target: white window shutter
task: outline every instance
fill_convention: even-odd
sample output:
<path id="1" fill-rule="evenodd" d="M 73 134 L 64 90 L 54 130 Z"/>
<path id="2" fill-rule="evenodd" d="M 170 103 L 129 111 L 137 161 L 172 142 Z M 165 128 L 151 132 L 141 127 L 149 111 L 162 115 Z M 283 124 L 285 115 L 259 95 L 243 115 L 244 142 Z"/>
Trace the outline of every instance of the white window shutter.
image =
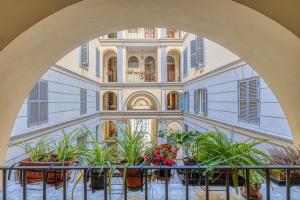
<path id="1" fill-rule="evenodd" d="M 191 48 L 191 66 L 192 68 L 196 67 L 197 63 L 196 58 L 196 40 L 191 40 L 191 46 L 190 44 Z"/>
<path id="2" fill-rule="evenodd" d="M 89 65 L 89 44 L 88 42 L 83 44 L 82 44 L 80 48 L 80 65 L 83 67 L 87 68 Z"/>
<path id="3" fill-rule="evenodd" d="M 259 87 L 257 78 L 249 81 L 249 96 L 248 109 L 249 109 L 248 113 L 248 117 L 249 123 L 254 124 L 259 124 L 259 94 L 258 89 Z"/>
<path id="4" fill-rule="evenodd" d="M 202 111 L 204 116 L 207 116 L 207 89 L 202 89 L 202 108 L 203 106 Z"/>
<path id="5" fill-rule="evenodd" d="M 244 80 L 243 80 L 239 82 L 239 119 L 241 122 L 245 122 L 251 124 L 259 125 L 259 103 L 260 105 L 259 98 L 259 82 L 257 78 L 252 79 Z"/>
<path id="6" fill-rule="evenodd" d="M 197 62 L 196 66 L 199 68 L 204 66 L 204 39 L 201 37 L 197 37 L 196 40 L 196 64 Z"/>

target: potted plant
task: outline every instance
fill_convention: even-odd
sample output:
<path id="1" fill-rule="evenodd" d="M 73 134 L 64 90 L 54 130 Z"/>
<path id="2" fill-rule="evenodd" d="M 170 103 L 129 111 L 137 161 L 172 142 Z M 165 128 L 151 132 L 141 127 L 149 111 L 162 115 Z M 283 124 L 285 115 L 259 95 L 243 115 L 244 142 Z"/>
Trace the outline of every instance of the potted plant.
<path id="1" fill-rule="evenodd" d="M 288 165 L 300 165 L 300 151 L 299 147 L 295 146 L 294 147 L 290 146 L 274 146 L 268 149 L 269 154 L 268 159 L 268 160 L 271 164 Z M 285 170 L 279 169 L 273 169 L 275 170 L 270 170 L 270 175 L 272 180 L 278 184 L 281 185 L 285 185 L 286 183 L 286 175 Z M 300 170 L 291 170 L 291 180 L 292 184 L 299 184 L 300 182 Z"/>
<path id="2" fill-rule="evenodd" d="M 187 131 L 183 132 L 177 132 L 170 134 L 171 138 L 176 141 L 179 149 L 180 146 L 184 153 L 185 157 L 183 157 L 183 161 L 184 165 L 189 166 L 195 166 L 200 161 L 199 158 L 200 144 L 201 140 L 205 139 L 205 135 L 198 132 L 192 131 Z M 190 186 L 191 185 L 195 185 L 199 184 L 200 178 L 200 172 L 202 171 L 196 170 L 188 170 L 188 176 L 187 178 L 184 170 L 182 170 L 178 169 L 177 172 L 180 180 L 183 185 L 185 185 L 185 181 L 188 180 Z"/>
<path id="3" fill-rule="evenodd" d="M 223 165 L 227 166 L 231 166 L 229 177 L 230 179 L 230 183 L 234 186 L 237 191 L 239 185 L 243 185 L 241 192 L 242 195 L 245 195 L 245 187 L 243 179 L 245 179 L 245 174 L 244 170 L 237 170 L 238 166 L 247 165 L 264 165 L 266 164 L 263 160 L 267 155 L 255 148 L 257 145 L 262 143 L 264 141 L 256 141 L 248 140 L 244 142 L 234 142 L 232 138 L 228 136 L 221 132 L 218 131 L 216 132 L 207 133 L 207 139 L 201 142 L 201 164 L 209 166 L 205 173 L 212 175 L 217 174 L 217 179 L 224 179 L 225 173 L 223 170 L 216 170 L 216 167 Z M 261 183 L 264 177 L 264 172 L 258 169 L 256 170 L 250 170 L 249 178 L 250 186 L 250 196 L 256 199 L 260 199 L 262 195 L 259 191 Z"/>
<path id="4" fill-rule="evenodd" d="M 70 166 L 75 164 L 80 152 L 81 147 L 76 145 L 74 143 L 78 137 L 83 135 L 83 132 L 77 130 L 73 130 L 70 134 L 66 134 L 63 130 L 63 138 L 54 144 L 52 151 L 51 149 L 49 139 L 44 137 L 37 142 L 35 146 L 32 146 L 29 144 L 20 145 L 30 157 L 25 159 L 20 162 L 20 166 Z M 52 170 L 48 171 L 46 183 L 53 185 L 56 187 L 60 186 L 63 180 L 62 170 Z M 43 181 L 43 172 L 40 170 L 26 170 L 27 183 L 33 183 Z M 71 171 L 67 171 L 67 178 L 69 179 L 71 175 Z"/>
<path id="5" fill-rule="evenodd" d="M 149 164 L 156 166 L 164 165 L 169 166 L 173 166 L 175 163 L 177 149 L 174 149 L 172 145 L 170 144 L 164 144 L 156 145 L 158 144 L 153 144 L 153 146 L 147 149 L 145 153 L 145 161 L 148 165 Z M 157 179 L 163 179 L 163 181 L 166 177 L 167 175 L 168 180 L 171 176 L 171 170 L 167 170 L 163 169 L 164 170 L 156 170 L 155 169 L 154 174 Z"/>
<path id="6" fill-rule="evenodd" d="M 82 150 L 83 159 L 82 163 L 89 165 L 87 166 L 97 167 L 97 168 L 89 170 L 88 173 L 88 177 L 89 185 L 93 193 L 94 191 L 103 189 L 105 185 L 104 178 L 105 180 L 104 167 L 109 167 L 108 180 L 109 181 L 105 184 L 111 185 L 110 183 L 112 175 L 113 170 L 112 165 L 117 157 L 112 156 L 113 154 L 112 148 L 98 141 L 94 138 L 92 133 L 87 129 L 86 130 L 87 134 L 88 132 L 90 142 L 87 142 L 88 148 Z M 83 176 L 84 176 L 83 170 L 81 170 L 77 177 L 72 189 L 72 200 L 74 197 L 74 193 L 75 189 L 80 181 L 83 180 Z"/>
<path id="7" fill-rule="evenodd" d="M 141 179 L 143 171 L 136 169 L 126 169 L 127 166 L 135 166 L 140 165 L 144 162 L 143 158 L 145 149 L 145 145 L 146 145 L 144 140 L 146 133 L 142 130 L 132 130 L 130 126 L 129 125 L 126 129 L 122 130 L 120 134 L 115 139 L 117 143 L 118 147 L 118 151 L 120 158 L 120 164 L 125 165 L 125 169 L 120 170 L 121 173 L 126 180 L 127 187 L 130 189 L 137 189 L 141 187 L 142 187 L 142 181 Z"/>

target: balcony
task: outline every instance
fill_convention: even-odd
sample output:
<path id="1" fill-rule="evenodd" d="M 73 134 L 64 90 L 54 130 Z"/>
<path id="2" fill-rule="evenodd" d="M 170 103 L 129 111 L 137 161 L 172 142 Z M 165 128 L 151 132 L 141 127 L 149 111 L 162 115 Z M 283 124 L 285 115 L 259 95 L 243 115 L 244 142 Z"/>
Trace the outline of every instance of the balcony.
<path id="1" fill-rule="evenodd" d="M 126 183 L 127 181 L 122 179 L 121 175 L 118 171 L 125 167 L 119 166 L 115 166 L 115 173 L 113 173 L 111 180 L 111 189 L 109 183 L 109 167 L 104 167 L 103 184 L 103 188 L 99 190 L 89 188 L 88 184 L 91 180 L 90 171 L 97 169 L 97 167 L 77 166 L 68 167 L 64 166 L 40 167 L 1 167 L 3 184 L 2 193 L 2 199 L 73 199 L 98 199 L 149 199 L 192 199 L 233 199 L 245 199 L 245 198 L 241 196 L 241 192 L 236 193 L 232 187 L 232 183 L 229 179 L 229 166 L 219 166 L 218 170 L 225 171 L 225 179 L 222 185 L 216 185 L 209 177 L 202 172 L 206 170 L 208 166 L 179 166 L 131 166 L 127 167 L 128 170 L 133 169 L 139 170 L 142 172 L 139 177 L 143 186 L 133 191 L 128 188 Z M 296 186 L 292 184 L 291 173 L 294 169 L 300 169 L 300 167 L 282 166 L 242 166 L 237 170 L 244 170 L 247 178 L 252 170 L 261 169 L 265 172 L 266 180 L 262 185 L 261 190 L 263 199 L 274 199 L 278 200 L 291 199 L 299 199 L 300 191 Z M 271 169 L 284 169 L 288 175 L 284 186 L 271 185 L 270 172 Z M 47 175 L 52 172 L 62 173 L 62 185 L 49 185 L 47 182 Z M 26 178 L 32 170 L 39 171 L 45 176 L 39 183 L 29 184 Z M 74 193 L 71 192 L 74 187 L 75 176 L 83 173 L 83 178 L 75 189 Z M 15 181 L 8 180 L 11 172 L 17 172 L 21 177 Z M 250 191 L 249 179 L 244 180 L 245 186 L 245 191 Z M 198 171 L 197 182 L 193 178 L 191 170 Z M 165 178 L 153 172 L 157 171 L 164 172 Z M 167 173 L 170 169 L 171 171 L 171 177 L 167 177 Z M 71 171 L 74 175 L 67 180 Z M 135 177 L 126 175 L 128 180 Z M 251 199 L 247 195 L 246 199 Z"/>

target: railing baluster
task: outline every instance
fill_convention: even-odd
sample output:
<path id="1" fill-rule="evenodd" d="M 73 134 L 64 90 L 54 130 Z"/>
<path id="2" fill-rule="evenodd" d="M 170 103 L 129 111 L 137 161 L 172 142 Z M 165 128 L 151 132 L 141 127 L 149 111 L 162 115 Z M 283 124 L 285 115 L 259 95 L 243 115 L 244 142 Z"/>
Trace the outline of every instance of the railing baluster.
<path id="1" fill-rule="evenodd" d="M 7 195 L 6 192 L 6 186 L 7 188 L 6 179 L 7 181 L 6 173 L 6 169 L 3 169 L 2 172 L 2 177 L 3 183 L 2 188 L 3 200 L 6 200 Z"/>
<path id="2" fill-rule="evenodd" d="M 205 175 L 205 188 L 206 196 L 206 200 L 209 200 L 209 177 L 207 173 Z"/>
<path id="3" fill-rule="evenodd" d="M 225 176 L 226 188 L 226 200 L 230 200 L 230 196 L 229 185 L 229 169 L 227 169 L 226 172 Z"/>
<path id="4" fill-rule="evenodd" d="M 246 169 L 246 199 L 249 200 L 250 200 L 250 192 L 249 177 L 249 169 Z"/>
<path id="5" fill-rule="evenodd" d="M 141 174 L 140 179 L 141 177 L 140 181 L 141 179 L 141 192 L 143 192 L 143 180 L 144 182 L 143 173 L 143 169 L 141 167 Z"/>
<path id="6" fill-rule="evenodd" d="M 46 188 L 47 174 L 46 170 L 43 170 L 43 200 L 46 200 Z"/>
<path id="7" fill-rule="evenodd" d="M 286 169 L 286 200 L 290 200 L 290 190 L 291 184 L 290 173 L 290 169 Z"/>
<path id="8" fill-rule="evenodd" d="M 26 195 L 27 190 L 26 192 L 27 188 L 26 190 L 27 184 L 27 178 L 26 174 L 27 176 L 26 170 L 27 169 L 23 170 L 22 176 L 23 175 L 22 179 L 23 189 L 23 200 L 26 200 L 27 198 L 27 193 Z"/>
<path id="9" fill-rule="evenodd" d="M 147 181 L 148 175 L 147 170 L 145 170 L 145 200 L 148 200 L 148 185 L 147 187 L 148 183 L 147 185 L 148 179 Z"/>
<path id="10" fill-rule="evenodd" d="M 266 200 L 270 200 L 270 173 L 269 169 L 266 169 Z"/>
<path id="11" fill-rule="evenodd" d="M 87 200 L 87 178 L 88 174 L 87 169 L 84 169 L 84 181 L 83 179 L 84 183 L 84 200 Z"/>
<path id="12" fill-rule="evenodd" d="M 104 200 L 107 200 L 107 170 L 108 169 L 104 168 Z"/>
<path id="13" fill-rule="evenodd" d="M 186 176 L 185 181 L 186 196 L 186 200 L 190 199 L 189 198 L 189 187 L 188 189 L 189 183 L 188 171 L 186 168 L 185 173 L 185 178 Z"/>
<path id="14" fill-rule="evenodd" d="M 67 177 L 66 173 L 66 169 L 63 169 L 63 200 L 67 200 L 67 190 L 66 181 Z"/>
<path id="15" fill-rule="evenodd" d="M 124 200 L 127 200 L 127 178 L 128 174 L 125 175 L 124 186 Z M 126 171 L 126 173 L 127 173 L 127 172 Z M 129 176 L 130 176 L 130 175 L 129 174 Z"/>
<path id="16" fill-rule="evenodd" d="M 168 200 L 168 169 L 165 169 L 164 174 L 165 172 L 165 199 Z"/>

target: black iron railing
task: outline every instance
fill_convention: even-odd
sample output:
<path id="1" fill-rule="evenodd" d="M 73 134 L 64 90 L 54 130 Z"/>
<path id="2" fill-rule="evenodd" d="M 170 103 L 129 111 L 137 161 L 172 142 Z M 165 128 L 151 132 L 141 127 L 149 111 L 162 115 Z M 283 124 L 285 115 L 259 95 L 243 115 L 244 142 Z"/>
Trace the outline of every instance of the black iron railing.
<path id="1" fill-rule="evenodd" d="M 60 173 L 62 177 L 62 185 L 61 185 L 63 192 L 61 199 L 67 200 L 67 191 L 68 171 L 83 171 L 83 196 L 84 200 L 88 200 L 88 191 L 87 189 L 90 170 L 101 170 L 100 167 L 79 166 L 32 166 L 28 167 L 20 166 L 14 167 L 1 167 L 3 184 L 2 188 L 3 200 L 5 200 L 10 196 L 7 192 L 7 180 L 13 170 L 19 172 L 22 189 L 22 199 L 25 200 L 27 199 L 27 176 L 28 172 L 37 171 L 43 174 L 41 182 L 42 184 L 42 199 L 47 200 L 47 177 L 50 172 Z M 180 170 L 185 175 L 186 179 L 184 182 L 185 192 L 185 199 L 189 200 L 189 191 L 190 183 L 187 179 L 195 171 L 199 172 L 204 181 L 199 181 L 199 186 L 204 186 L 206 200 L 209 200 L 209 193 L 210 179 L 209 175 L 205 173 L 207 166 L 126 166 L 128 167 L 120 166 L 115 166 L 112 168 L 116 170 L 133 169 L 140 170 L 141 172 L 139 176 L 142 182 L 141 190 L 144 194 L 144 199 L 148 200 L 148 188 L 150 171 L 157 170 L 165 171 L 165 178 L 164 185 L 165 183 L 164 199 L 169 200 L 169 179 L 168 174 L 170 170 Z M 266 192 L 265 196 L 267 200 L 271 200 L 270 187 L 271 180 L 270 177 L 270 170 L 277 169 L 285 171 L 286 179 L 286 199 L 291 200 L 291 171 L 300 170 L 300 166 L 274 165 L 267 166 L 240 166 L 236 169 L 245 171 L 245 177 L 244 184 L 246 188 L 246 200 L 250 199 L 250 192 L 249 175 L 251 170 L 262 170 L 265 174 L 265 178 Z M 230 173 L 232 169 L 230 166 L 220 166 L 214 169 L 223 171 L 225 176 L 225 183 L 224 183 L 226 195 L 226 200 L 230 200 Z M 110 167 L 105 167 L 101 169 L 103 170 L 104 186 L 104 200 L 108 200 L 108 183 Z M 127 200 L 127 185 L 126 176 L 118 175 L 112 175 L 114 176 L 125 177 L 124 184 L 124 199 Z"/>

